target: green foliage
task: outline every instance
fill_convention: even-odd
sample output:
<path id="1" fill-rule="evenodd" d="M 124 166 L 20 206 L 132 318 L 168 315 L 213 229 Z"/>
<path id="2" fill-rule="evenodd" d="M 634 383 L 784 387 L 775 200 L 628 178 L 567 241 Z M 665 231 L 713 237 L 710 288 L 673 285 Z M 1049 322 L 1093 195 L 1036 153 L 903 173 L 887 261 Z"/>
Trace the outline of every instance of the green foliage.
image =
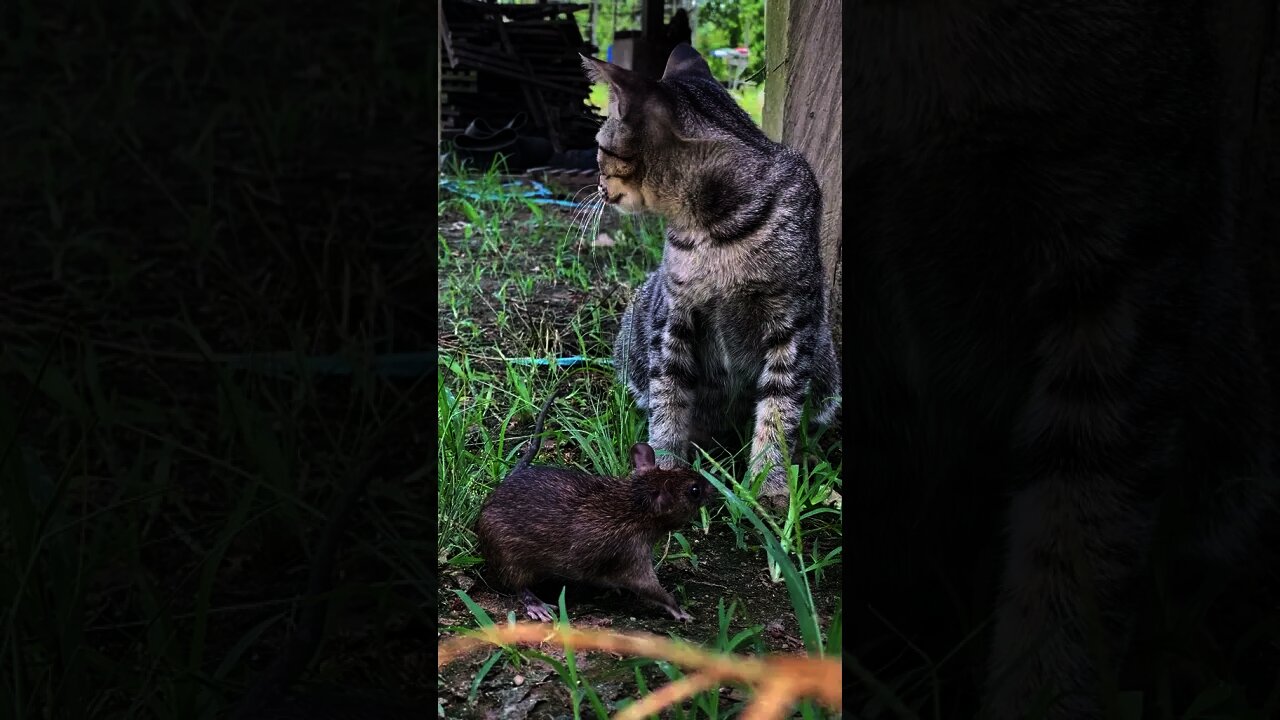
<path id="1" fill-rule="evenodd" d="M 713 57 L 710 52 L 720 48 L 745 46 L 751 49 L 750 59 L 742 78 L 763 78 L 765 51 L 765 0 L 702 0 L 690 13 L 690 22 L 693 32 L 693 45 L 707 60 L 715 76 L 723 80 L 729 79 L 733 74 L 723 59 Z M 598 56 L 604 58 L 616 30 L 639 30 L 641 26 L 641 12 L 642 0 L 620 0 L 616 3 L 604 2 L 599 3 L 595 36 L 590 38 L 589 12 L 583 11 L 576 14 L 584 38 L 599 48 Z M 663 22 L 669 22 L 671 17 L 666 17 Z"/>
<path id="2" fill-rule="evenodd" d="M 694 26 L 694 46 L 707 60 L 714 74 L 721 79 L 728 79 L 732 74 L 724 60 L 711 55 L 712 50 L 728 47 L 733 48 L 746 46 L 750 49 L 749 61 L 742 78 L 763 77 L 765 50 L 765 17 L 764 0 L 708 0 L 699 4 L 692 18 Z"/>

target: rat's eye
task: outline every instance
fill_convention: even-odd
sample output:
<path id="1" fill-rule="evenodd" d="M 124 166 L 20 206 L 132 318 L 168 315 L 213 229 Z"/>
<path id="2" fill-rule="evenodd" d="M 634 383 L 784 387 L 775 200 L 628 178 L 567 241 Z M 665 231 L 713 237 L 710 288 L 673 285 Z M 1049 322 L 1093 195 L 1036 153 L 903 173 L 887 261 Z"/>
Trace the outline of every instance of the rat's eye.
<path id="1" fill-rule="evenodd" d="M 689 487 L 688 492 L 689 497 L 696 499 L 700 497 L 702 492 L 700 484 L 695 483 Z"/>

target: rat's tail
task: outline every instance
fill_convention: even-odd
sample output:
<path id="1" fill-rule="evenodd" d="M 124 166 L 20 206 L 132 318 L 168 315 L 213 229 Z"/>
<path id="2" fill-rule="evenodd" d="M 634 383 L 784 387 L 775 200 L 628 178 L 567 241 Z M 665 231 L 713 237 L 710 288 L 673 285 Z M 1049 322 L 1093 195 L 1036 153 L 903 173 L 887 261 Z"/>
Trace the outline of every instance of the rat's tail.
<path id="1" fill-rule="evenodd" d="M 563 388 L 563 382 L 554 388 L 542 408 L 536 420 L 531 440 L 514 467 L 511 472 L 518 472 L 528 467 L 540 448 L 542 440 L 543 429 L 546 416 L 552 404 Z"/>

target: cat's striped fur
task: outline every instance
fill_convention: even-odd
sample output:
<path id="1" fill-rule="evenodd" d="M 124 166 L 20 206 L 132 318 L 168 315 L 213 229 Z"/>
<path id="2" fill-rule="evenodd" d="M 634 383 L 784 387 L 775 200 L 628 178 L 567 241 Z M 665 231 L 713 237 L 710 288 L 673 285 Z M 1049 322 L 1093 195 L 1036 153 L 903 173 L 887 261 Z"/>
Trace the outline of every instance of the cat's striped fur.
<path id="1" fill-rule="evenodd" d="M 686 44 L 675 49 L 660 82 L 590 57 L 583 61 L 593 79 L 610 84 L 609 117 L 598 133 L 601 193 L 624 212 L 649 211 L 666 217 L 668 224 L 662 263 L 638 289 L 623 318 L 615 346 L 615 369 L 640 406 L 649 412 L 651 446 L 671 453 L 666 466 L 688 458 L 692 443 L 704 445 L 753 419 L 752 471 L 770 466 L 764 494 L 774 499 L 787 496 L 782 446 L 793 449 L 805 399 L 812 398 L 817 424 L 829 424 L 838 408 L 839 370 L 828 319 L 828 290 L 818 251 L 822 196 L 811 169 L 800 154 L 768 139 L 711 75 L 704 60 Z"/>

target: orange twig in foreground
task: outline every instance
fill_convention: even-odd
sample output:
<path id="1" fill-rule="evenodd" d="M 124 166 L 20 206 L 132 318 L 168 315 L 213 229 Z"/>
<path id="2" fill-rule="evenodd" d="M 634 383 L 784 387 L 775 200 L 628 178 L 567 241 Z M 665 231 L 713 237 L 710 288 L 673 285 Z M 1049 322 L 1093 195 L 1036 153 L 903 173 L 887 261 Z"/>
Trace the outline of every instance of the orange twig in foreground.
<path id="1" fill-rule="evenodd" d="M 580 649 L 604 651 L 621 655 L 661 659 L 698 671 L 661 688 L 618 713 L 615 720 L 635 720 L 654 714 L 699 692 L 727 683 L 749 685 L 757 695 L 740 716 L 746 720 L 772 720 L 783 717 L 798 699 L 812 697 L 831 710 L 839 712 L 842 706 L 841 661 L 828 658 L 784 655 L 758 657 L 720 654 L 651 634 L 637 633 L 626 634 L 523 622 L 480 629 L 467 635 L 446 640 L 439 646 L 438 668 L 485 644 L 519 644 L 534 645 L 546 643 Z"/>

